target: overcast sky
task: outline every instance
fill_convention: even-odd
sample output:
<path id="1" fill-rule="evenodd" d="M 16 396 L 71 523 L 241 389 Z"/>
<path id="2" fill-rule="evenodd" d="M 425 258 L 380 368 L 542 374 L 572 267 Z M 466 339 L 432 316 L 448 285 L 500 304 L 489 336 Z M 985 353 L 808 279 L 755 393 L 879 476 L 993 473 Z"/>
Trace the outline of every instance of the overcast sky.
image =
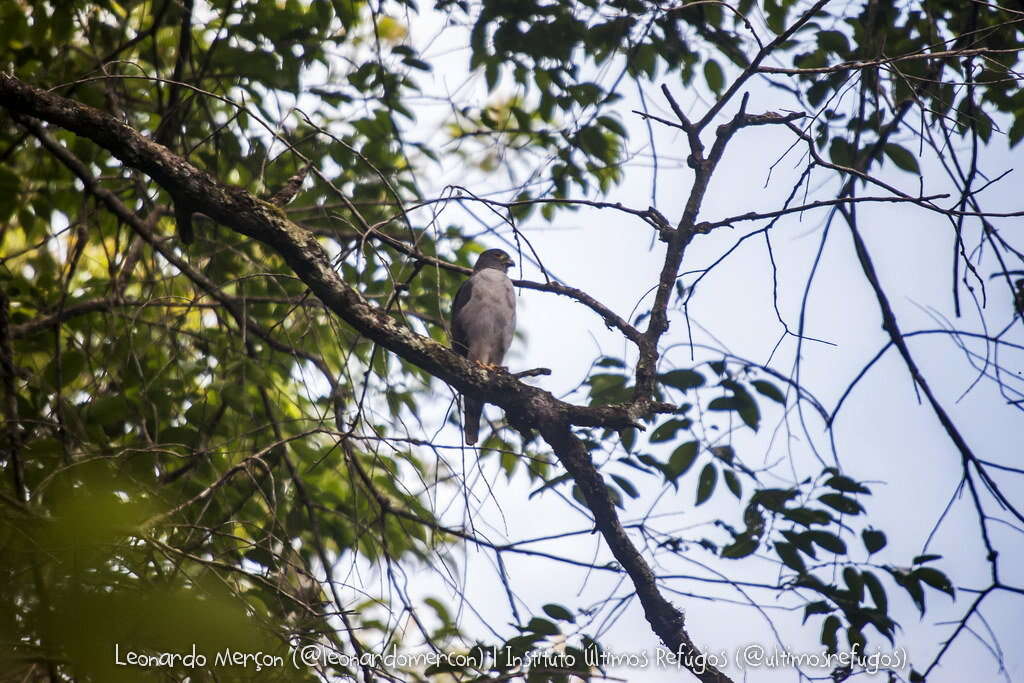
<path id="1" fill-rule="evenodd" d="M 962 473 L 959 455 L 927 405 L 919 403 L 903 361 L 891 350 L 856 388 L 835 424 L 836 453 L 846 474 L 869 482 L 874 495 L 862 499 L 875 526 L 885 530 L 890 544 L 871 561 L 903 565 L 919 553 L 954 493 Z M 585 209 L 560 213 L 552 225 L 535 216 L 520 227 L 552 276 L 589 293 L 625 318 L 648 306 L 665 250 L 641 220 L 614 211 Z M 860 227 L 904 332 L 942 327 L 941 319 L 970 331 L 985 331 L 966 291 L 962 291 L 963 317 L 955 321 L 951 295 L 952 231 L 946 218 L 905 204 L 860 205 Z M 876 302 L 856 260 L 847 226 L 835 219 L 809 297 L 806 334 L 823 342 L 804 342 L 802 382 L 829 411 L 858 371 L 887 341 Z M 763 237 L 749 240 L 704 279 L 690 306 L 694 343 L 712 345 L 790 375 L 797 347 L 790 337 L 771 356 L 782 332 L 772 306 L 772 272 Z M 559 395 L 578 386 L 600 354 L 635 360 L 633 350 L 586 308 L 553 294 L 520 291 L 519 331 L 508 362 L 512 370 L 548 366 L 554 373 L 535 382 Z M 533 486 L 521 474 L 508 482 L 492 457 L 480 468 L 471 452 L 448 451 L 449 465 L 465 471 L 472 494 L 436 502 L 450 523 L 473 523 L 477 533 L 499 542 L 589 529 L 587 518 L 553 490 L 529 499 Z M 691 596 L 669 595 L 686 613 L 690 636 L 714 653 L 754 643 L 799 653 L 819 651 L 820 617 L 801 628 L 802 604 L 791 595 L 749 594 L 767 609 L 756 611 L 738 591 L 680 579 L 666 584 Z M 986 378 L 971 388 L 978 374 L 948 335 L 916 336 L 908 343 L 931 386 L 978 456 L 1005 465 L 1020 465 L 1020 415 Z M 803 149 L 784 128 L 767 126 L 743 130 L 733 140 L 705 198 L 701 220 L 779 208 L 804 167 Z M 630 133 L 630 148 L 640 154 L 608 199 L 642 210 L 653 202 L 673 222 L 678 219 L 692 176 L 678 161 L 686 155 L 685 141 L 673 130 L 654 124 L 654 143 L 661 160 L 656 187 L 647 126 L 629 110 L 642 108 L 634 88 L 625 87 L 618 109 Z M 660 515 L 654 525 L 687 538 L 727 538 L 706 523 L 718 517 L 739 526 L 742 509 L 721 484 L 711 501 L 694 510 L 694 490 L 702 459 L 680 482 L 680 490 L 663 492 L 659 481 L 613 463 L 602 471 L 629 476 L 644 494 L 621 514 L 626 523 L 650 513 Z M 549 601 L 577 610 L 631 591 L 631 586 L 610 573 L 576 571 L 542 560 L 505 556 L 523 623 Z M 458 591 L 444 584 L 440 572 L 422 571 L 410 576 L 413 596 L 439 595 L 451 601 L 464 591 L 463 627 L 493 641 L 480 619 L 509 638 L 511 615 L 490 554 L 470 547 L 461 562 Z M 782 410 L 764 400 L 761 433 L 738 430 L 731 440 L 743 461 L 754 469 L 778 463 L 762 482 L 782 487 L 797 474 L 816 475 L 821 469 L 793 412 L 785 430 Z M 801 298 L 828 216 L 827 209 L 781 219 L 771 234 L 778 274 L 779 310 L 792 330 L 797 327 Z M 937 624 L 960 617 L 974 596 L 959 590 L 955 605 L 945 595 L 926 588 L 928 611 L 922 621 L 907 596 L 883 574 L 893 616 L 902 624 L 896 642 L 919 668 L 929 663 L 952 627 Z M 985 588 L 990 580 L 970 498 L 957 498 L 926 550 L 945 556 L 934 565 L 947 573 L 957 587 Z M 427 96 L 457 92 L 462 102 L 482 102 L 483 76 L 466 83 L 465 33 L 453 29 L 436 38 L 437 20 L 425 14 L 414 25 L 413 41 L 424 46 L 435 71 L 419 78 Z M 1004 680 L 1024 680 L 1022 598 L 1005 593 L 986 600 L 982 612 L 1009 667 Z M 980 638 L 963 633 L 931 681 L 1000 680 L 986 627 L 976 619 L 970 622 Z M 778 568 L 759 561 L 728 562 L 696 546 L 656 572 L 710 576 L 709 565 L 735 579 L 775 582 Z M 653 654 L 657 641 L 634 601 L 601 636 L 602 644 L 616 652 Z M 766 225 L 756 220 L 697 237 L 687 252 L 683 270 L 695 271 L 710 265 L 742 236 Z M 886 163 L 881 175 L 908 194 L 957 192 L 933 158 L 922 157 L 923 181 Z M 447 183 L 467 186 L 478 195 L 512 186 L 452 163 L 420 181 L 429 197 L 439 195 Z M 987 280 L 999 267 L 988 252 L 977 267 L 986 284 L 988 330 L 1000 330 L 1010 320 L 1011 298 L 1003 282 Z M 1020 585 L 1024 543 L 1011 526 L 994 521 L 990 527 L 1006 581 Z M 586 561 L 605 562 L 610 557 L 598 535 L 586 533 L 531 547 Z M 691 362 L 684 318 L 675 312 L 661 368 L 686 367 L 721 356 L 699 352 Z M 480 236 L 481 247 L 507 246 L 512 234 L 481 209 L 472 217 L 453 204 L 445 209 L 437 228 L 456 223 L 477 231 L 480 216 L 500 233 Z M 1014 171 L 980 195 L 990 211 L 1020 210 L 1020 173 Z M 446 107 L 423 104 L 409 137 L 442 142 Z M 749 110 L 754 113 L 796 107 L 785 92 L 751 81 Z M 982 170 L 993 177 L 1013 168 L 1018 157 L 998 134 L 983 156 Z M 685 108 L 698 118 L 707 108 L 706 89 L 686 89 L 674 75 L 664 80 Z M 820 169 L 812 177 L 806 200 L 834 198 L 840 180 Z M 612 672 L 633 681 L 680 681 L 672 670 L 653 668 Z M 828 462 L 832 460 L 821 419 L 807 412 L 808 432 Z M 1010 500 L 1023 500 L 1020 477 L 994 473 Z M 794 669 L 751 672 L 752 681 L 798 680 Z M 995 219 L 1005 237 L 1021 249 L 1018 219 Z M 644 87 L 651 111 L 672 118 L 655 85 Z M 519 253 L 516 276 L 541 281 L 544 275 Z M 1021 354 L 1003 350 L 1000 360 L 1020 381 Z M 864 559 L 860 538 L 844 534 L 854 560 Z M 439 442 L 459 444 L 457 429 L 442 430 Z M 967 249 L 977 244 L 977 225 L 968 222 Z M 650 449 L 664 459 L 677 442 Z M 869 644 L 892 650 L 869 628 Z M 1024 344 L 1020 324 L 1005 340 Z M 983 494 L 989 514 L 1000 516 L 990 497 Z M 417 437 L 434 437 L 436 419 Z M 725 108 L 721 121 L 735 112 L 738 100 Z M 968 342 L 968 347 L 985 356 L 985 345 Z M 440 392 L 438 413 L 452 397 Z M 596 75 L 607 85 L 615 73 Z M 733 600 L 700 600 L 703 594 Z M 704 404 L 716 394 L 699 394 Z"/>

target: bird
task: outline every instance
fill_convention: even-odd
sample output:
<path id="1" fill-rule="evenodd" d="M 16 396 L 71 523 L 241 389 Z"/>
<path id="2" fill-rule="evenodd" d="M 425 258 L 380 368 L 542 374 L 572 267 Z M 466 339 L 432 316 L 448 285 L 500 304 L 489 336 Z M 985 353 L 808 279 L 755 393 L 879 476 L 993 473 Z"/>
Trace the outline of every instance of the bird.
<path id="1" fill-rule="evenodd" d="M 516 265 L 509 255 L 501 249 L 490 249 L 481 253 L 476 261 L 472 275 L 460 285 L 453 301 L 451 313 L 452 348 L 456 353 L 489 369 L 499 368 L 512 342 L 516 321 L 516 305 L 513 285 L 506 272 Z M 466 445 L 474 445 L 478 439 L 483 403 L 465 395 L 463 431 Z"/>

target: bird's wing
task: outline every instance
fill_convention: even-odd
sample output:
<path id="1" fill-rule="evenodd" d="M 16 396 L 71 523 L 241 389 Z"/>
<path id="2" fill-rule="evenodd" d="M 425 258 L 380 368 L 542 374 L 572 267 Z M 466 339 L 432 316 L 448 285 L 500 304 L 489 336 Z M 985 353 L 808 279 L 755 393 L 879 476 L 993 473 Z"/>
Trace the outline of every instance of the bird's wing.
<path id="1" fill-rule="evenodd" d="M 473 280 L 471 276 L 461 284 L 454 298 L 450 317 L 451 323 L 451 338 L 453 350 L 463 356 L 468 356 L 468 335 L 460 316 L 462 309 L 468 304 L 472 297 L 472 286 Z"/>

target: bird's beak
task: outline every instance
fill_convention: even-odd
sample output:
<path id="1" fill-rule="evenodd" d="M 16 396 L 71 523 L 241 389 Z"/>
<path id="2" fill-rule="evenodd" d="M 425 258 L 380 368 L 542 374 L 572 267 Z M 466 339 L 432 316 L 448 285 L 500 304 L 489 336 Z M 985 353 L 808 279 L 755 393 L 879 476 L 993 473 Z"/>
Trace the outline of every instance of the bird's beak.
<path id="1" fill-rule="evenodd" d="M 506 264 L 508 269 L 515 268 L 516 265 L 514 261 L 510 258 L 509 257 Z"/>

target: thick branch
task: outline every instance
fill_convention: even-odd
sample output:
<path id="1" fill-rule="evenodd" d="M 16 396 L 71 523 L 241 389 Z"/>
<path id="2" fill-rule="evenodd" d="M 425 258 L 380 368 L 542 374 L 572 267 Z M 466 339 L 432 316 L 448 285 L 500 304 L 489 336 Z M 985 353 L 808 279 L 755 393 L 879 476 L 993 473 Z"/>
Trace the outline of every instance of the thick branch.
<path id="1" fill-rule="evenodd" d="M 703 144 L 699 138 L 699 127 L 692 124 L 675 101 L 668 88 L 663 86 L 662 90 L 679 119 L 680 127 L 687 132 L 690 149 L 688 163 L 694 170 L 694 180 L 682 215 L 676 228 L 663 231 L 661 236 L 668 244 L 647 328 L 640 339 L 636 377 L 637 397 L 648 397 L 653 395 L 657 364 L 659 356 L 658 345 L 661 338 L 668 329 L 668 305 L 687 247 L 696 235 L 707 231 L 703 229 L 707 224 L 697 224 L 696 220 L 714 172 L 734 134 L 743 127 L 776 124 L 792 125 L 791 121 L 804 116 L 798 113 L 783 115 L 771 112 L 758 115 L 746 114 L 748 96 L 744 95 L 739 110 L 729 122 L 718 127 L 710 152 L 705 157 Z"/>
<path id="2" fill-rule="evenodd" d="M 582 442 L 571 431 L 572 424 L 613 427 L 634 425 L 639 417 L 657 411 L 672 411 L 675 407 L 642 400 L 623 405 L 594 407 L 575 406 L 555 399 L 549 392 L 523 384 L 508 372 L 488 372 L 433 341 L 400 326 L 387 312 L 375 307 L 342 280 L 333 269 L 329 258 L 313 234 L 290 221 L 280 209 L 240 188 L 225 185 L 106 113 L 33 87 L 5 73 L 0 73 L 0 105 L 12 111 L 46 120 L 98 143 L 127 165 L 145 172 L 171 195 L 222 224 L 271 247 L 326 306 L 362 334 L 464 392 L 504 408 L 511 423 L 521 429 L 538 428 L 579 485 L 612 552 L 631 577 L 652 628 L 667 646 L 684 655 L 696 651 L 684 628 L 684 616 L 661 595 L 652 570 L 625 533 L 601 477 Z M 728 681 L 719 671 L 706 671 L 696 675 L 703 681 Z"/>
<path id="3" fill-rule="evenodd" d="M 459 390 L 501 407 L 521 424 L 532 424 L 531 414 L 540 406 L 554 411 L 573 425 L 619 427 L 635 426 L 638 419 L 652 411 L 671 411 L 673 407 L 642 401 L 634 404 L 593 407 L 576 406 L 555 399 L 550 393 L 521 383 L 507 373 L 488 372 L 428 338 L 413 333 L 346 284 L 334 270 L 324 249 L 310 232 L 290 221 L 280 209 L 242 189 L 222 184 L 208 174 L 104 112 L 33 87 L 5 73 L 0 73 L 0 104 L 10 110 L 46 120 L 98 143 L 127 165 L 143 171 L 176 198 L 227 227 L 270 246 L 328 308 L 367 337 L 421 367 Z M 187 264 L 176 258 L 175 266 L 187 268 Z"/>
<path id="4" fill-rule="evenodd" d="M 601 531 L 613 555 L 631 578 L 648 622 L 669 649 L 678 655 L 684 665 L 700 653 L 686 631 L 684 615 L 663 597 L 657 586 L 655 574 L 628 537 L 618 518 L 602 477 L 592 465 L 589 453 L 581 440 L 563 424 L 553 423 L 541 426 L 542 436 L 554 449 L 560 460 L 579 487 L 594 517 L 595 524 Z M 700 681 L 720 683 L 730 680 L 725 674 L 709 665 L 707 669 L 690 670 Z"/>

